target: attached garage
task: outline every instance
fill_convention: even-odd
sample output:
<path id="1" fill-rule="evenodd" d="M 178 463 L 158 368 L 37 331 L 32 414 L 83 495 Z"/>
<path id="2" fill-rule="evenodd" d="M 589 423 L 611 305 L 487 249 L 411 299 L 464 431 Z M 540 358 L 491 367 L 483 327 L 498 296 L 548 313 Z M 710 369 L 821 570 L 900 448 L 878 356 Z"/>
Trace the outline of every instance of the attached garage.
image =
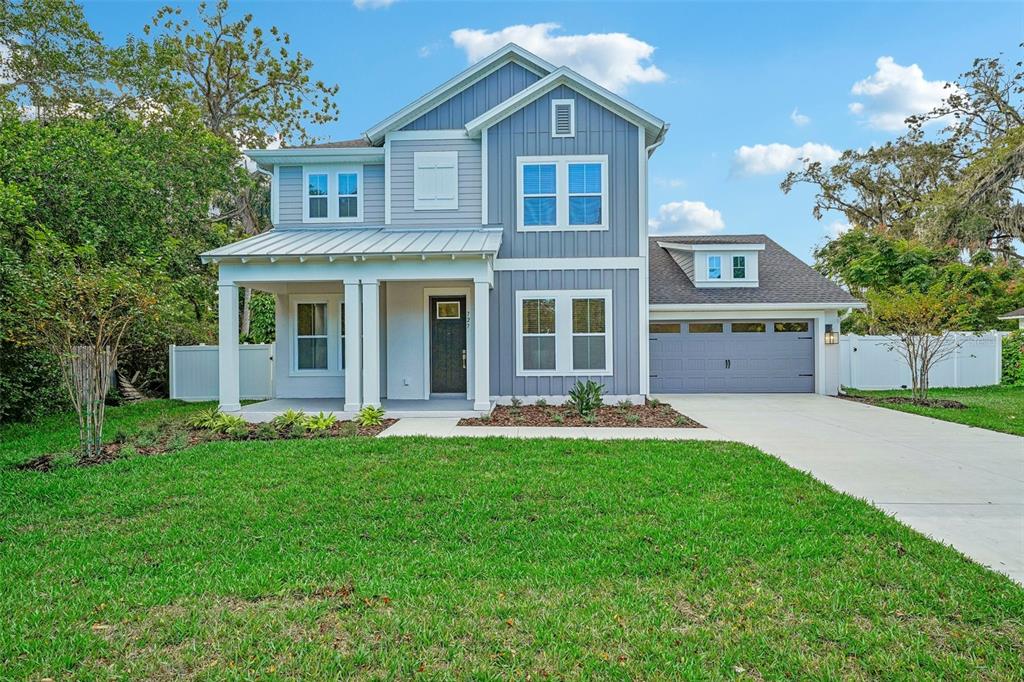
<path id="1" fill-rule="evenodd" d="M 655 393 L 782 393 L 815 392 L 815 325 L 813 319 L 786 319 L 746 320 L 659 320 L 650 322 L 650 392 Z"/>

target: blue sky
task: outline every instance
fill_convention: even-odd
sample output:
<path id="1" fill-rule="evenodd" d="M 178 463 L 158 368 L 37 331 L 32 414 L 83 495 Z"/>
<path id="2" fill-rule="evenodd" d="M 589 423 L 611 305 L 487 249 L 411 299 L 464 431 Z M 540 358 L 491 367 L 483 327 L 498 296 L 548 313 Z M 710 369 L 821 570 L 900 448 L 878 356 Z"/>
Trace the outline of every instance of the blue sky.
<path id="1" fill-rule="evenodd" d="M 903 117 L 941 97 L 941 85 L 969 68 L 974 58 L 1005 52 L 1016 61 L 1024 34 L 1024 3 L 830 3 L 459 2 L 418 2 L 414 0 L 234 1 L 234 10 L 252 12 L 261 26 L 276 25 L 291 34 L 293 46 L 314 60 L 316 77 L 339 84 L 340 120 L 317 133 L 327 139 L 355 137 L 371 125 L 465 68 L 471 61 L 512 37 L 551 61 L 568 64 L 671 123 L 671 133 L 652 159 L 650 209 L 655 230 L 666 233 L 766 233 L 809 262 L 813 248 L 843 224 L 838 214 L 816 222 L 811 214 L 813 195 L 806 187 L 784 196 L 778 188 L 786 169 L 804 154 L 827 161 L 846 148 L 864 148 L 899 135 Z M 162 3 L 87 1 L 84 6 L 90 23 L 112 43 L 139 29 Z M 187 15 L 196 5 L 182 2 Z"/>

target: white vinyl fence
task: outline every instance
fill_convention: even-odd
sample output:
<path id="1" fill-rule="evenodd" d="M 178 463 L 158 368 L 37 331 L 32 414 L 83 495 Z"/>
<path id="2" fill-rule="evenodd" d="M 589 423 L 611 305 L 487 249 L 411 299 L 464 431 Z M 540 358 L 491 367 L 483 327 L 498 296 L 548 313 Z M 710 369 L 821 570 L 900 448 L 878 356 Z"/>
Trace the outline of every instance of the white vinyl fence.
<path id="1" fill-rule="evenodd" d="M 909 388 L 911 380 L 909 367 L 899 353 L 886 347 L 892 337 L 880 336 L 860 336 L 851 334 L 840 337 L 841 384 L 848 387 L 869 390 Z M 966 387 L 1000 384 L 1002 369 L 1001 342 L 1006 333 L 993 331 L 976 335 L 969 332 L 956 333 L 951 343 L 956 343 L 956 350 L 946 358 L 934 364 L 929 374 L 930 387 Z"/>
<path id="2" fill-rule="evenodd" d="M 187 401 L 216 400 L 219 396 L 218 346 L 173 346 L 169 346 L 169 392 L 171 398 Z M 240 399 L 267 399 L 273 396 L 272 381 L 273 374 L 272 357 L 273 344 L 239 344 Z"/>

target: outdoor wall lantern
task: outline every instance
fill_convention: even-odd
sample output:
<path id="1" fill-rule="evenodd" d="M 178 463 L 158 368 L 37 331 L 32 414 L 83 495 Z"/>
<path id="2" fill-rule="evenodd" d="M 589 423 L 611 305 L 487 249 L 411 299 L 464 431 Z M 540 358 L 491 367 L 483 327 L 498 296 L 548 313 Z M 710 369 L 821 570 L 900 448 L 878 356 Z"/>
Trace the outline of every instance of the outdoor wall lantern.
<path id="1" fill-rule="evenodd" d="M 824 341 L 825 345 L 834 345 L 839 343 L 839 334 L 836 330 L 835 332 L 832 324 L 825 324 Z"/>

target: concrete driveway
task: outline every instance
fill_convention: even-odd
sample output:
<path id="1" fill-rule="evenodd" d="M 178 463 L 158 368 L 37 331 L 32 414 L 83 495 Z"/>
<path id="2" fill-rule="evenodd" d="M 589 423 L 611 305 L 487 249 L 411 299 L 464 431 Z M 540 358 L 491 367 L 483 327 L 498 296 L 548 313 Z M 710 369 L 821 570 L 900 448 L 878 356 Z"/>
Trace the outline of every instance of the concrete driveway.
<path id="1" fill-rule="evenodd" d="M 923 533 L 947 543 L 978 562 L 1006 574 L 1024 585 L 1024 438 L 927 418 L 831 397 L 812 395 L 659 395 L 676 409 L 728 438 L 753 445 L 841 491 L 867 500 Z"/>

